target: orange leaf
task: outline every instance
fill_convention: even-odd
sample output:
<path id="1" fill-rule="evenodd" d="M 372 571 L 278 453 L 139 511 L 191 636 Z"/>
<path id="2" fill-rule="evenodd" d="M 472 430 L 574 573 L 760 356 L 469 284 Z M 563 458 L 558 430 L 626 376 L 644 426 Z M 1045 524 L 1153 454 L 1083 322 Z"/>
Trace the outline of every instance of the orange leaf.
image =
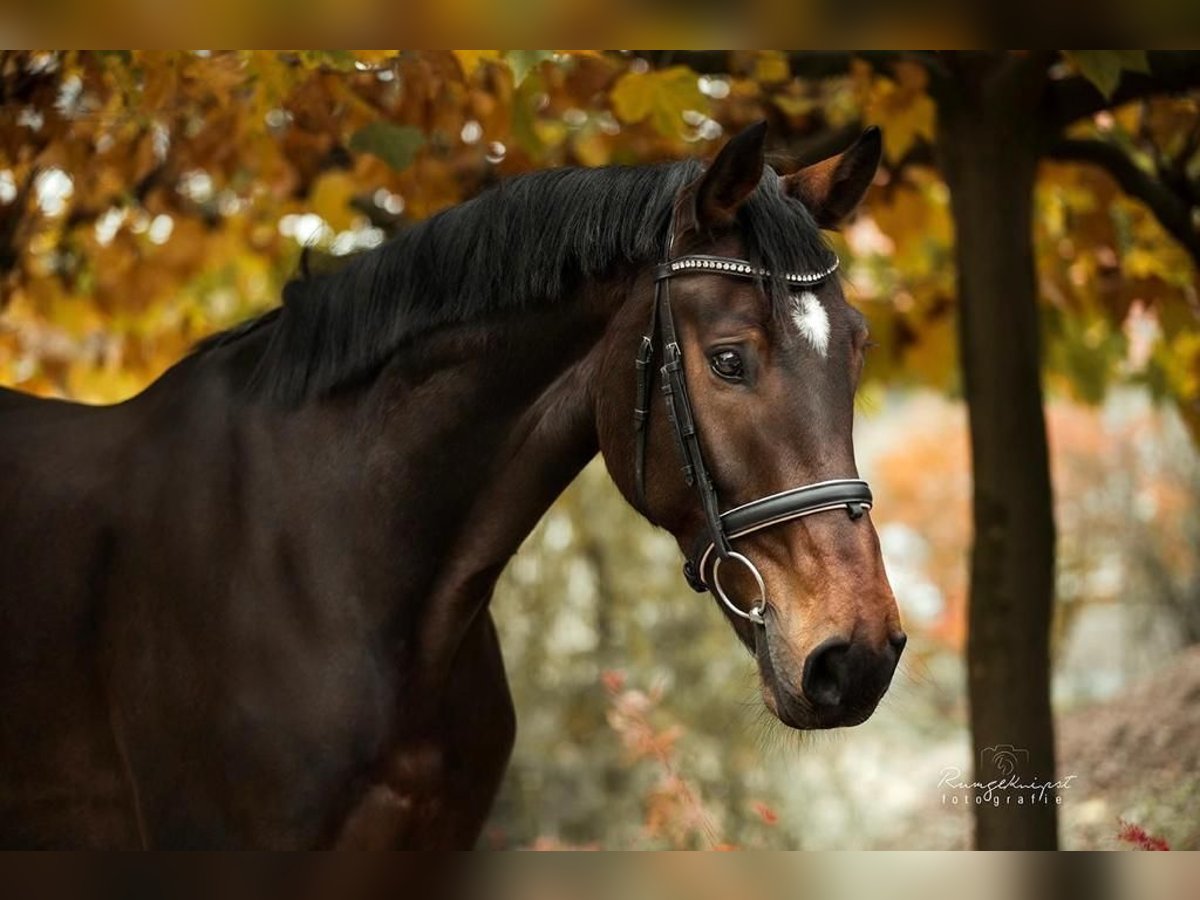
<path id="1" fill-rule="evenodd" d="M 755 812 L 766 825 L 771 826 L 778 825 L 779 817 L 775 810 L 766 804 L 760 801 L 753 802 L 753 808 Z"/>
<path id="2" fill-rule="evenodd" d="M 626 677 L 624 673 L 618 670 L 605 670 L 601 676 L 601 681 L 606 691 L 611 694 L 617 694 L 624 688 L 626 681 Z"/>

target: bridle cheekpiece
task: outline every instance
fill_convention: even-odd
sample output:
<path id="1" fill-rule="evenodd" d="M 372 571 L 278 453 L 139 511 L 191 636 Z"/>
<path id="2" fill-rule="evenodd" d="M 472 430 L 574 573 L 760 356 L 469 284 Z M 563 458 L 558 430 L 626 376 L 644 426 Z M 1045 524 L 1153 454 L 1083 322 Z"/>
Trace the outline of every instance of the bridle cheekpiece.
<path id="1" fill-rule="evenodd" d="M 743 259 L 706 255 L 688 255 L 672 258 L 673 227 L 663 262 L 655 268 L 655 294 L 650 320 L 636 356 L 636 399 L 633 417 L 636 435 L 635 476 L 639 503 L 646 509 L 645 464 L 653 381 L 650 369 L 658 346 L 662 346 L 661 387 L 686 483 L 697 491 L 706 520 L 706 532 L 682 567 L 689 585 L 698 592 L 712 590 L 730 612 L 757 625 L 763 625 L 767 599 L 763 578 L 751 559 L 733 549 L 732 542 L 755 532 L 826 511 L 845 509 L 853 520 L 860 518 L 873 504 L 872 492 L 865 481 L 855 478 L 837 479 L 806 485 L 754 500 L 722 513 L 710 472 L 704 461 L 694 413 L 688 393 L 682 355 L 670 302 L 669 283 L 673 277 L 700 273 L 762 281 L 775 277 L 771 272 Z M 760 595 L 748 613 L 733 602 L 721 585 L 719 573 L 723 563 L 737 562 L 749 569 Z M 827 268 L 813 273 L 785 273 L 779 277 L 790 286 L 809 287 L 822 283 L 838 269 L 836 257 Z"/>

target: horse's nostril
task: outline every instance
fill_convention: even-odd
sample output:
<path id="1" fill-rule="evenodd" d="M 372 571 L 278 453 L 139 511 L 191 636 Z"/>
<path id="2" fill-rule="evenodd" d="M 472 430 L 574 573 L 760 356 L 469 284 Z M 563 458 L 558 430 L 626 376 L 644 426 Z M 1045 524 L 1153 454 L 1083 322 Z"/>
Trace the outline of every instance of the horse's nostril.
<path id="1" fill-rule="evenodd" d="M 810 702 L 817 706 L 834 707 L 840 704 L 847 685 L 847 655 L 850 645 L 849 641 L 839 638 L 830 638 L 812 651 L 805 662 L 803 676 L 803 689 Z"/>
<path id="2" fill-rule="evenodd" d="M 905 647 L 907 642 L 907 636 L 903 631 L 899 631 L 892 634 L 889 638 L 889 643 L 895 651 L 898 659 Z"/>

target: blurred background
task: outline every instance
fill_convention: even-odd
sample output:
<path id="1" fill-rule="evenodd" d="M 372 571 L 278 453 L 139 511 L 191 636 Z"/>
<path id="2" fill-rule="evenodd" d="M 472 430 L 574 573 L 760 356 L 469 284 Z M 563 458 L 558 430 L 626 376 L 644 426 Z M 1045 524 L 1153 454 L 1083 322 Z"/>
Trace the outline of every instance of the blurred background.
<path id="1" fill-rule="evenodd" d="M 1008 623 L 1049 637 L 1051 696 L 1058 777 L 1074 776 L 1057 811 L 1061 846 L 1104 849 L 1163 841 L 1174 848 L 1200 848 L 1200 307 L 1196 278 L 1200 247 L 1200 54 L 1127 51 L 971 53 L 712 51 L 356 51 L 0 52 L 0 385 L 90 403 L 115 403 L 138 392 L 205 335 L 273 306 L 307 246 L 317 268 L 378 245 L 398 229 L 470 197 L 502 177 L 549 166 L 633 164 L 712 154 L 728 134 L 765 117 L 778 169 L 830 156 L 873 123 L 884 128 L 885 162 L 858 218 L 832 239 L 843 259 L 848 299 L 869 316 L 874 341 L 857 410 L 859 468 L 876 492 L 875 521 L 911 643 L 880 711 L 857 729 L 805 736 L 786 731 L 763 710 L 754 669 L 711 600 L 686 588 L 675 544 L 627 508 L 596 461 L 554 505 L 506 571 L 493 603 L 519 715 L 517 750 L 483 842 L 492 847 L 958 848 L 972 845 L 977 811 L 938 788 L 944 769 L 975 765 L 968 672 L 974 486 L 969 364 L 987 355 L 1032 353 L 1044 390 L 1014 384 L 1013 402 L 1043 410 L 1057 537 L 1052 590 Z M 1014 266 L 1033 266 L 1027 294 L 998 300 L 1028 306 L 1042 343 L 964 329 L 961 244 L 979 223 L 1003 219 L 1003 209 L 965 205 L 971 181 L 952 140 L 975 115 L 959 93 L 975 82 L 1003 129 L 991 144 L 1030 164 L 1032 223 L 1022 213 Z M 1039 419 L 1009 436 L 1014 461 L 1044 438 Z M 1036 93 L 992 90 L 1037 75 Z"/>

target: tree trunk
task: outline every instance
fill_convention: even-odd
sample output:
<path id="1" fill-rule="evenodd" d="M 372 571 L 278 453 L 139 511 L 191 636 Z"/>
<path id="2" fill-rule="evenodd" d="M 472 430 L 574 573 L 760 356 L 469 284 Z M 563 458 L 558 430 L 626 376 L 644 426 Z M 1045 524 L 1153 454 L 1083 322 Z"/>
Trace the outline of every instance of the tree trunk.
<path id="1" fill-rule="evenodd" d="M 977 782 L 987 782 L 1012 773 L 1025 782 L 1053 780 L 1055 770 L 1053 726 L 1050 702 L 1050 635 L 1053 601 L 1055 535 L 1040 370 L 1039 327 L 1032 242 L 1032 197 L 1038 149 L 1034 111 L 1046 83 L 1045 68 L 1029 58 L 974 54 L 957 60 L 961 71 L 940 97 L 938 148 L 942 170 L 951 191 L 956 231 L 961 362 L 969 414 L 974 480 L 968 655 L 970 712 Z M 1052 794 L 1048 802 L 1016 804 L 1016 790 L 997 792 L 999 805 L 975 802 L 975 844 L 980 849 L 1053 849 L 1057 841 L 1057 811 Z"/>

